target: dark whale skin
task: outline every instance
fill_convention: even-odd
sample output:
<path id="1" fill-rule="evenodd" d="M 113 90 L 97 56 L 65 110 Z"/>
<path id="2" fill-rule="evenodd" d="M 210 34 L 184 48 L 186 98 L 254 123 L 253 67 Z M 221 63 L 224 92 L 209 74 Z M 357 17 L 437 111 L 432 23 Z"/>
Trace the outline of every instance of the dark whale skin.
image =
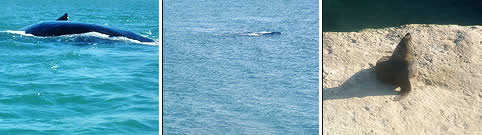
<path id="1" fill-rule="evenodd" d="M 143 42 L 154 42 L 154 40 L 147 38 L 132 32 L 104 26 L 93 24 L 77 22 L 67 21 L 48 21 L 46 22 L 42 22 L 28 26 L 22 29 L 27 34 L 31 34 L 37 36 L 57 36 L 73 34 L 79 34 L 91 32 L 96 32 L 108 35 L 111 37 L 118 37 L 120 36 L 136 40 Z"/>

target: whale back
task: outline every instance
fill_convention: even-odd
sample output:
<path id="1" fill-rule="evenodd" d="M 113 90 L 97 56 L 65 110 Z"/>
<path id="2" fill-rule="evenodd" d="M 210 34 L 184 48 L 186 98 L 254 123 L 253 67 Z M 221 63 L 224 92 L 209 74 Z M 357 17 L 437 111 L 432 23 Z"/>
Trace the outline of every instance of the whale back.
<path id="1" fill-rule="evenodd" d="M 25 33 L 30 34 L 37 36 L 57 36 L 73 34 L 79 34 L 91 32 L 96 32 L 108 35 L 111 37 L 125 37 L 131 39 L 137 40 L 143 42 L 154 42 L 154 40 L 150 39 L 129 31 L 121 30 L 104 26 L 93 24 L 77 22 L 67 21 L 50 21 L 46 22 L 43 22 L 36 24 L 28 26 L 22 29 Z"/>
<path id="2" fill-rule="evenodd" d="M 41 22 L 37 24 L 31 25 L 23 29 L 27 34 L 31 34 L 37 36 L 57 36 L 71 34 L 79 34 L 83 33 L 92 32 L 96 29 L 97 26 L 90 24 L 81 23 L 75 22 L 55 21 L 51 21 L 49 22 Z"/>

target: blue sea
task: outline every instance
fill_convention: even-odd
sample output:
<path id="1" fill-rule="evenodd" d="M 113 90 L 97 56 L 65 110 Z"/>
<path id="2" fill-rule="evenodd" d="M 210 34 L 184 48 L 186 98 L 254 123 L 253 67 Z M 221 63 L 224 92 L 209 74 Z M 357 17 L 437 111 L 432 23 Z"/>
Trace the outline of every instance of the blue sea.
<path id="1" fill-rule="evenodd" d="M 318 0 L 293 1 L 285 0 L 249 0 L 245 1 L 233 0 L 164 0 L 163 7 L 163 133 L 169 135 L 193 134 L 198 135 L 233 134 L 286 135 L 311 135 L 318 134 L 318 106 L 319 102 L 318 91 L 318 47 L 319 33 Z"/>
<path id="2" fill-rule="evenodd" d="M 159 133 L 159 45 L 142 43 L 122 38 L 109 37 L 98 33 L 93 33 L 53 37 L 39 37 L 22 33 L 19 29 L 42 21 L 53 21 L 68 12 L 70 21 L 90 23 L 131 31 L 158 41 L 159 35 L 159 2 L 155 0 L 124 0 L 120 1 L 100 0 L 64 0 L 60 1 L 48 0 L 33 0 L 29 1 L 13 0 L 1 0 L 0 7 L 0 135 L 7 135 L 23 134 L 28 135 L 75 135 L 138 134 L 143 135 Z"/>
<path id="3" fill-rule="evenodd" d="M 389 27 L 398 27 L 405 24 L 441 24 L 445 25 L 449 24 L 454 25 L 482 25 L 482 0 L 398 0 L 371 0 L 367 1 L 359 0 L 322 0 L 323 8 L 322 7 L 323 24 L 322 26 L 323 32 L 353 32 L 368 28 L 372 28 L 379 29 Z"/>

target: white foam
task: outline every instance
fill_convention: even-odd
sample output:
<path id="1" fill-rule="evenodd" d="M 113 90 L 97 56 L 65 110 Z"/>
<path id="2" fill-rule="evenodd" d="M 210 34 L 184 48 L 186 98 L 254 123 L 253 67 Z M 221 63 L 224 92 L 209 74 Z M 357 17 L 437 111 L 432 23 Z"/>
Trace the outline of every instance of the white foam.
<path id="1" fill-rule="evenodd" d="M 109 38 L 109 35 L 104 34 L 96 32 L 89 32 L 87 33 L 77 34 L 63 35 L 59 37 L 72 37 L 85 36 L 89 36 L 101 38 Z"/>
<path id="2" fill-rule="evenodd" d="M 262 32 L 258 32 L 256 33 L 263 34 L 272 33 L 270 32 L 264 31 Z"/>
<path id="3" fill-rule="evenodd" d="M 143 42 L 136 40 L 125 37 L 120 37 L 122 36 L 116 37 L 111 37 L 108 35 L 96 32 L 89 32 L 87 33 L 79 34 L 65 35 L 63 35 L 68 37 L 73 36 L 89 36 L 96 37 L 104 39 L 114 40 L 119 41 L 126 41 L 140 44 L 151 45 L 156 45 L 160 44 L 156 41 L 157 42 Z M 147 36 L 142 35 L 142 36 L 147 37 Z"/>
<path id="4" fill-rule="evenodd" d="M 262 36 L 262 35 L 271 33 L 273 32 L 263 31 L 261 32 L 254 32 L 241 34 L 241 35 L 254 36 Z"/>
<path id="5" fill-rule="evenodd" d="M 85 36 L 96 37 L 104 39 L 120 41 L 125 41 L 142 44 L 149 45 L 159 45 L 159 43 L 158 41 L 152 42 L 141 42 L 137 40 L 131 39 L 124 37 L 111 37 L 108 35 L 96 32 L 90 32 L 86 33 L 79 34 L 63 35 L 58 37 L 83 37 Z M 8 30 L 4 31 L 0 31 L 1 32 L 5 32 L 14 34 L 18 34 L 24 36 L 30 36 L 34 37 L 45 38 L 45 37 L 36 36 L 31 34 L 26 34 L 25 31 L 17 31 Z"/>
<path id="6" fill-rule="evenodd" d="M 5 32 L 14 34 L 18 34 L 24 36 L 35 36 L 31 34 L 26 34 L 25 31 L 19 31 L 5 30 L 7 31 L 2 31 L 0 32 Z"/>
<path id="7" fill-rule="evenodd" d="M 152 35 L 152 34 L 151 30 L 147 30 L 149 31 L 145 33 L 149 34 L 147 35 Z M 145 37 L 147 37 L 146 35 Z M 144 36 L 144 35 L 143 34 L 143 36 Z"/>
<path id="8" fill-rule="evenodd" d="M 241 35 L 254 36 L 260 36 L 261 34 L 254 32 L 256 33 L 249 33 L 239 34 Z"/>

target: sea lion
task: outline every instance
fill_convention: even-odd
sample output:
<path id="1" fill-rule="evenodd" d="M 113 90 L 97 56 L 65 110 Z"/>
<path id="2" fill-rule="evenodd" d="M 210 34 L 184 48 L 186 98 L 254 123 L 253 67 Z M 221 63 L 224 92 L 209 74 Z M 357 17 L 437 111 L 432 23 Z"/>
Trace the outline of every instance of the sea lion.
<path id="1" fill-rule="evenodd" d="M 415 53 L 413 47 L 412 39 L 410 33 L 407 33 L 400 42 L 395 49 L 392 56 L 384 56 L 379 59 L 376 64 L 375 69 L 376 75 L 378 79 L 384 82 L 401 88 L 399 100 L 400 99 L 406 96 L 412 89 L 411 83 L 409 79 L 415 77 L 417 71 L 415 63 Z"/>

